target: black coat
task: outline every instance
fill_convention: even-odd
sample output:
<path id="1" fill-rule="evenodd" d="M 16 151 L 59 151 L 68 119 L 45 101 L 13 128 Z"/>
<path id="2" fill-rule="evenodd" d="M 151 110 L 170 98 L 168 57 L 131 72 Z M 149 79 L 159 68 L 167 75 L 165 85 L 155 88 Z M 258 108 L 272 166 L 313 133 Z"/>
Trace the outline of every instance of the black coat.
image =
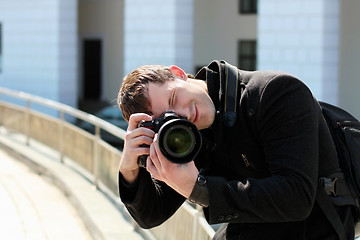
<path id="1" fill-rule="evenodd" d="M 270 71 L 240 72 L 241 81 L 245 87 L 239 87 L 237 96 L 236 121 L 234 126 L 229 127 L 224 124 L 224 111 L 226 84 L 226 77 L 224 71 L 224 62 L 214 61 L 208 67 L 204 68 L 195 77 L 207 81 L 209 92 L 217 111 L 215 120 L 211 128 L 201 131 L 204 141 L 203 148 L 195 160 L 196 166 L 205 170 L 209 192 L 209 207 L 204 209 L 205 216 L 210 224 L 225 223 L 217 233 L 214 239 L 337 239 L 334 231 L 315 202 L 318 178 L 339 170 L 336 159 L 336 153 L 330 134 L 324 121 L 318 104 L 307 87 L 299 80 L 288 74 Z M 141 169 L 138 181 L 132 186 L 126 186 L 120 175 L 119 187 L 121 198 L 131 214 L 141 227 L 149 228 L 160 224 L 169 218 L 181 205 L 186 199 L 160 181 L 156 187 L 146 171 Z"/>

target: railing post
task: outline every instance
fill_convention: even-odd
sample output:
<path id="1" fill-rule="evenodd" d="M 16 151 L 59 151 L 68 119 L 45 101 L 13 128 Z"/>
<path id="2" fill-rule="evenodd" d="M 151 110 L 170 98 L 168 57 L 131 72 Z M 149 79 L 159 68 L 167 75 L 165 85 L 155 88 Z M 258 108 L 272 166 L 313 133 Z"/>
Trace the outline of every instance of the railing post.
<path id="1" fill-rule="evenodd" d="M 59 135 L 60 135 L 59 140 L 59 146 L 60 162 L 63 163 L 64 163 L 64 120 L 65 122 L 64 112 L 62 111 L 60 111 L 60 118 Z"/>
<path id="2" fill-rule="evenodd" d="M 192 235 L 192 240 L 197 240 L 197 237 L 199 229 L 199 211 L 197 207 L 196 208 L 194 212 L 193 218 Z"/>
<path id="3" fill-rule="evenodd" d="M 5 115 L 3 113 L 3 108 L 0 108 L 0 127 L 3 123 L 3 118 L 1 116 Z M 1 88 L 0 90 L 0 103 L 1 101 L 1 94 L 2 96 Z"/>
<path id="4" fill-rule="evenodd" d="M 94 151 L 94 162 L 93 166 L 94 166 L 93 172 L 94 176 L 94 184 L 97 189 L 98 187 L 98 183 L 99 165 L 99 147 L 100 131 L 100 127 L 97 125 L 95 125 L 95 134 Z"/>
<path id="5" fill-rule="evenodd" d="M 26 141 L 26 145 L 29 145 L 30 139 L 30 111 L 31 103 L 29 99 L 27 99 L 26 102 L 25 120 L 25 129 Z"/>

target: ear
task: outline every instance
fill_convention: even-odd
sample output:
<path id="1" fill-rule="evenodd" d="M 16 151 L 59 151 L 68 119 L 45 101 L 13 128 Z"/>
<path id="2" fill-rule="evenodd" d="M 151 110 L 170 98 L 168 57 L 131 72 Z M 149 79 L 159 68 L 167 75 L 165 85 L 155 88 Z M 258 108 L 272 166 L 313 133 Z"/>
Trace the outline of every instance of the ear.
<path id="1" fill-rule="evenodd" d="M 179 78 L 186 81 L 187 79 L 187 73 L 186 75 L 185 71 L 178 67 L 173 65 L 172 64 L 169 68 L 170 72 L 172 73 L 175 78 Z"/>

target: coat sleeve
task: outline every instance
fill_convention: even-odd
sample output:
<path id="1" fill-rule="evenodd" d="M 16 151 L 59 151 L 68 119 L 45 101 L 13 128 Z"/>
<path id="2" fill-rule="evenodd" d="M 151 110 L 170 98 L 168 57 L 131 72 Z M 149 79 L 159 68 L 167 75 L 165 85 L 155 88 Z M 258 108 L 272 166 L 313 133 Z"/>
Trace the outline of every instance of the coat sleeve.
<path id="1" fill-rule="evenodd" d="M 277 75 L 268 81 L 260 93 L 260 100 L 255 119 L 257 138 L 266 158 L 262 160 L 269 166 L 270 176 L 262 179 L 245 178 L 229 181 L 222 177 L 208 177 L 207 181 L 209 192 L 209 207 L 205 210 L 205 214 L 210 223 L 230 222 L 259 223 L 299 221 L 306 219 L 309 215 L 315 200 L 317 183 L 318 161 L 318 120 L 315 100 L 307 87 L 300 81 L 288 75 Z"/>
<path id="2" fill-rule="evenodd" d="M 172 216 L 185 200 L 185 198 L 169 187 L 165 183 L 152 179 L 149 173 L 141 167 L 138 178 L 132 185 L 127 184 L 119 172 L 119 194 L 122 201 L 131 215 L 139 225 L 141 228 L 151 228 L 159 225 Z"/>

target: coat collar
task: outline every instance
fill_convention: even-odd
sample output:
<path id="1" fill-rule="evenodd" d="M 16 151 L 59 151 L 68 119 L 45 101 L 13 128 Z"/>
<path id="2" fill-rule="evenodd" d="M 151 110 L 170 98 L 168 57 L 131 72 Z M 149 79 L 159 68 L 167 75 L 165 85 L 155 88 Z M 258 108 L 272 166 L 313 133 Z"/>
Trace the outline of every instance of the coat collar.
<path id="1" fill-rule="evenodd" d="M 205 146 L 209 152 L 213 150 L 213 149 L 227 145 L 227 137 L 231 130 L 228 126 L 224 112 L 225 106 L 225 101 L 227 82 L 227 75 L 225 67 L 226 61 L 218 61 L 216 60 L 211 62 L 208 66 L 203 67 L 195 76 L 195 78 L 206 81 L 208 89 L 208 93 L 213 102 L 215 106 L 216 112 L 215 119 L 212 125 L 207 129 L 201 131 L 204 141 Z"/>

